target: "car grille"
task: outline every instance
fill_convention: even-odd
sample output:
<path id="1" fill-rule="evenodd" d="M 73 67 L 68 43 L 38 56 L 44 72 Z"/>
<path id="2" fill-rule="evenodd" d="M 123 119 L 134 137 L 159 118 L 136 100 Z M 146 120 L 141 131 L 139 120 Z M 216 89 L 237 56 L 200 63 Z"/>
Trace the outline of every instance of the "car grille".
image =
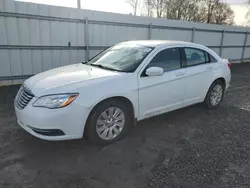
<path id="1" fill-rule="evenodd" d="M 27 87 L 23 85 L 23 87 L 22 85 L 17 95 L 15 102 L 16 106 L 20 109 L 24 109 L 32 99 L 34 96 L 31 92 Z"/>

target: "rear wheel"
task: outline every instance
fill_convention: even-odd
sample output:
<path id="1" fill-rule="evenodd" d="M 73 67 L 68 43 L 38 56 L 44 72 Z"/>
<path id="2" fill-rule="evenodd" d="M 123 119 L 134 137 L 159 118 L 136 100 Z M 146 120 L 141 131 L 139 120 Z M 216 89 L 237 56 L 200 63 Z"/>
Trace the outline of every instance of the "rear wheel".
<path id="1" fill-rule="evenodd" d="M 123 138 L 131 126 L 133 122 L 133 116 L 132 111 L 128 105 L 123 103 L 122 101 L 116 100 L 109 100 L 97 105 L 91 113 L 86 126 L 86 130 L 87 136 L 89 140 L 95 143 L 105 145 L 105 144 L 109 144 Z"/>
<path id="2" fill-rule="evenodd" d="M 222 81 L 218 80 L 217 80 L 211 85 L 206 97 L 205 102 L 208 108 L 215 108 L 219 106 L 222 101 L 223 100 L 225 87 Z"/>

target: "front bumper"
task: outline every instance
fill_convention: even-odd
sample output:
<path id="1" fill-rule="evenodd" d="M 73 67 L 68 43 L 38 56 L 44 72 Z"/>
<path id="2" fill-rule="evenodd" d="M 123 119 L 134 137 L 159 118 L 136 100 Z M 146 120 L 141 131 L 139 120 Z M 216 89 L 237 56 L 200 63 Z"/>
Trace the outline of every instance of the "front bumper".
<path id="1" fill-rule="evenodd" d="M 44 140 L 52 140 L 50 141 L 77 139 L 82 138 L 86 121 L 89 113 L 90 109 L 77 104 L 73 102 L 73 103 L 68 106 L 64 108 L 54 109 L 50 109 L 38 107 L 33 107 L 32 104 L 36 100 L 34 97 L 24 109 L 21 110 L 15 106 L 15 110 L 18 124 L 24 129 L 28 132 L 34 136 Z"/>

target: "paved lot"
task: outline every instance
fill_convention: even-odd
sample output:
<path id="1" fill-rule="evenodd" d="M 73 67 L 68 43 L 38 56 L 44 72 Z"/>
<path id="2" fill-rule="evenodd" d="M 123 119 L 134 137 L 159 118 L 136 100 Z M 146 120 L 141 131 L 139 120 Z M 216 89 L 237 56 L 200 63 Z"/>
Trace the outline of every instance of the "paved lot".
<path id="1" fill-rule="evenodd" d="M 184 188 L 226 188 L 230 187 L 239 188 L 245 188 L 250 187 L 250 64 L 233 64 L 232 85 L 226 95 L 221 107 L 215 110 L 208 110 L 201 105 L 197 105 L 156 117 L 139 123 L 124 140 L 105 147 L 94 146 L 83 140 L 60 142 L 51 142 L 43 141 L 33 137 L 20 128 L 16 123 L 12 103 L 18 87 L 0 87 L 0 187 L 18 187 L 53 188 L 57 187 L 68 188 L 103 188 L 112 187 L 117 188 L 150 187 L 154 188 L 161 187 L 173 188 L 177 187 Z"/>

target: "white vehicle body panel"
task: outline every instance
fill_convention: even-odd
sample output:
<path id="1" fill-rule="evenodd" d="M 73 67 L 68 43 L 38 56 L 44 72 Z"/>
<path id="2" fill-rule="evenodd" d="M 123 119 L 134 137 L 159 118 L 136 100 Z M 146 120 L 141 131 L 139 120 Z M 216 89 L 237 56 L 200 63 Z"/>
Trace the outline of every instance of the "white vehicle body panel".
<path id="1" fill-rule="evenodd" d="M 131 73 L 117 72 L 81 64 L 71 65 L 47 71 L 34 76 L 24 82 L 24 85 L 30 89 L 35 96 L 24 109 L 20 110 L 15 106 L 16 115 L 19 123 L 24 129 L 33 135 L 42 139 L 49 140 L 62 140 L 80 138 L 83 136 L 85 125 L 88 117 L 92 109 L 100 102 L 106 99 L 114 97 L 122 97 L 127 99 L 132 103 L 135 119 L 140 120 L 190 105 L 203 101 L 210 86 L 216 79 L 221 78 L 225 80 L 227 88 L 231 79 L 231 74 L 227 64 L 227 60 L 223 60 L 215 53 L 211 50 L 201 45 L 190 43 L 171 41 L 134 41 L 143 45 L 154 45 L 154 50 L 144 59 L 135 72 Z M 144 70 L 154 56 L 161 50 L 174 47 L 191 47 L 201 49 L 208 52 L 216 58 L 218 62 L 189 67 L 184 67 L 180 69 L 166 72 L 161 76 L 143 77 L 141 75 Z M 35 100 L 44 95 L 57 94 L 62 93 L 79 93 L 78 97 L 69 106 L 58 109 L 50 109 L 32 106 Z M 58 129 L 63 130 L 65 136 L 45 136 L 35 133 L 29 126 L 40 129 Z"/>
<path id="2" fill-rule="evenodd" d="M 176 70 L 174 71 L 166 72 L 161 76 L 140 78 L 139 81 L 139 119 L 143 119 L 149 117 L 169 111 L 177 109 L 182 107 L 182 102 L 184 97 L 185 91 L 185 80 L 183 79 L 185 76 L 185 71 Z"/>
<path id="3" fill-rule="evenodd" d="M 161 76 L 149 77 L 140 77 L 143 71 L 156 54 L 163 50 L 168 48 L 165 47 L 156 49 L 154 53 L 146 59 L 143 67 L 140 72 L 139 70 L 138 79 L 139 103 L 139 114 L 138 118 L 139 120 L 150 117 L 180 108 L 182 107 L 182 102 L 184 98 L 185 88 L 185 82 L 184 78 L 186 73 L 184 69 L 175 70 L 166 72 Z"/>

